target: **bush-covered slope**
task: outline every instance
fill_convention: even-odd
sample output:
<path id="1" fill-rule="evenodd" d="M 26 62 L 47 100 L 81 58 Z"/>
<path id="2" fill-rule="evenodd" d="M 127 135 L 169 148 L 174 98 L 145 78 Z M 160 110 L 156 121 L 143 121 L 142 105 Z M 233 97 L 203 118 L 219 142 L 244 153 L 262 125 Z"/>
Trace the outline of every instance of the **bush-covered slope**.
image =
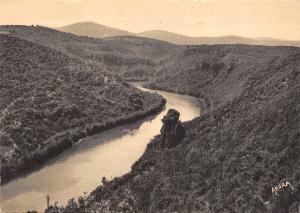
<path id="1" fill-rule="evenodd" d="M 0 26 L 0 31 L 7 32 L 12 36 L 27 40 L 32 42 L 37 43 L 68 54 L 80 58 L 97 63 L 107 71 L 112 72 L 128 79 L 137 80 L 144 80 L 151 77 L 153 74 L 153 65 L 158 61 L 166 57 L 175 50 L 179 49 L 175 45 L 153 39 L 130 36 L 116 37 L 98 39 L 85 36 L 80 36 L 55 30 L 49 28 L 38 26 L 15 26 L 10 25 L 6 26 Z"/>
<path id="2" fill-rule="evenodd" d="M 0 35 L 0 111 L 0 147 L 2 171 L 1 176 L 3 182 L 18 174 L 18 171 L 22 171 L 42 162 L 47 158 L 69 146 L 82 137 L 125 122 L 132 121 L 152 112 L 161 107 L 163 102 L 159 96 L 142 92 L 120 81 L 118 77 L 104 72 L 98 64 L 82 61 L 46 47 L 10 36 Z"/>
<path id="3" fill-rule="evenodd" d="M 300 53 L 300 48 L 288 47 L 272 47 L 262 46 L 240 45 L 204 45 L 202 46 L 188 46 L 183 50 L 179 51 L 167 59 L 156 68 L 156 77 L 148 86 L 154 88 L 182 93 L 202 98 L 207 101 L 207 107 L 216 107 L 231 100 L 242 93 L 246 88 L 246 84 L 250 77 L 254 75 L 263 75 L 264 72 L 275 72 L 277 68 L 286 65 L 286 58 L 291 55 Z"/>
<path id="4" fill-rule="evenodd" d="M 235 87 L 226 82 L 215 79 L 218 83 L 213 83 L 210 90 L 205 90 L 206 94 L 217 98 L 221 105 L 210 110 L 211 112 L 191 122 L 186 124 L 187 133 L 182 145 L 167 151 L 163 151 L 159 154 L 152 154 L 150 147 L 146 159 L 152 161 L 161 155 L 166 156 L 169 151 L 174 152 L 175 160 L 179 164 L 174 167 L 177 171 L 174 183 L 171 172 L 161 176 L 162 167 L 151 180 L 160 180 L 155 182 L 157 187 L 150 188 L 150 196 L 155 199 L 150 202 L 146 208 L 155 211 L 167 210 L 167 212 L 176 210 L 188 212 L 188 208 L 197 212 L 291 212 L 298 212 L 300 203 L 300 75 L 300 50 L 284 57 L 284 51 L 279 59 L 268 61 L 267 66 L 261 65 L 250 70 L 248 74 L 243 74 L 242 88 L 234 88 L 232 93 L 229 97 L 226 88 Z M 287 179 L 295 187 L 293 192 L 289 187 L 286 193 L 279 193 L 278 197 L 272 194 L 272 188 Z M 213 87 L 220 87 L 222 83 L 224 90 L 219 90 L 216 97 Z M 162 162 L 155 161 L 155 168 Z M 158 190 L 159 186 L 164 186 L 162 190 Z M 176 204 L 184 201 L 186 199 L 187 203 Z"/>
<path id="5" fill-rule="evenodd" d="M 79 198 L 78 202 L 71 200 L 65 208 L 50 208 L 47 212 L 89 212 L 93 211 L 102 212 L 259 212 L 299 212 L 300 202 L 300 55 L 300 49 L 281 47 L 256 47 L 235 45 L 231 46 L 201 46 L 188 49 L 172 61 L 166 61 L 162 70 L 174 72 L 173 76 L 163 72 L 165 78 L 159 79 L 151 86 L 194 95 L 205 99 L 207 111 L 202 116 L 184 124 L 185 130 L 185 137 L 177 146 L 165 147 L 164 138 L 166 128 L 162 128 L 162 135 L 156 137 L 148 146 L 144 154 L 132 167 L 132 171 L 126 175 L 109 182 L 103 181 L 103 185 L 94 190 L 89 196 Z M 277 195 L 271 189 L 287 181 L 292 185 L 278 188 Z M 177 135 L 170 129 L 170 135 Z M 190 68 L 185 67 L 190 64 Z"/>

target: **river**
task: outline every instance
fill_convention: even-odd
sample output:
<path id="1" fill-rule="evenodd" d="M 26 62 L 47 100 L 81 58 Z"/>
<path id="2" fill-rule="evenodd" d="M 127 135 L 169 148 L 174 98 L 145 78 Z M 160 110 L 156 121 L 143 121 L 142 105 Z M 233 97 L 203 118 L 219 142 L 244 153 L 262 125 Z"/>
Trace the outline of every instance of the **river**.
<path id="1" fill-rule="evenodd" d="M 154 136 L 158 134 L 162 125 L 161 120 L 166 113 L 168 109 L 173 108 L 180 112 L 180 119 L 183 121 L 188 121 L 200 115 L 200 111 L 196 99 L 192 97 L 165 92 L 156 91 L 166 99 L 166 106 L 163 111 L 156 115 L 135 123 L 114 128 L 84 139 L 79 143 L 50 160 L 40 169 L 28 175 L 16 179 L 1 187 L 1 191 L 0 202 L 1 212 L 23 212 L 29 210 L 34 210 L 43 211 L 46 207 L 46 195 L 49 194 L 51 205 L 54 201 L 58 201 L 58 205 L 65 205 L 71 197 L 77 197 L 85 192 L 89 193 L 99 185 L 103 176 L 110 180 L 113 177 L 120 176 L 130 171 L 131 166 L 143 153 L 147 145 Z M 137 85 L 138 88 L 152 92 L 152 90 L 145 89 Z"/>

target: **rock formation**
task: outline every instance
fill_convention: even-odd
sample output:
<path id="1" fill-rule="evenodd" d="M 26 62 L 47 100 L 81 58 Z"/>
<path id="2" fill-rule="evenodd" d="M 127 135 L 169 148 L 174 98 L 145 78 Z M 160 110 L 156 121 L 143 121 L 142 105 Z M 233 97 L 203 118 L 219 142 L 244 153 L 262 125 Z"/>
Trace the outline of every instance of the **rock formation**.
<path id="1" fill-rule="evenodd" d="M 160 131 L 161 133 L 161 147 L 164 148 L 169 148 L 177 145 L 184 138 L 185 134 L 185 130 L 180 120 L 179 119 L 180 113 L 177 111 L 173 109 L 169 109 L 168 113 L 162 118 L 163 125 Z"/>

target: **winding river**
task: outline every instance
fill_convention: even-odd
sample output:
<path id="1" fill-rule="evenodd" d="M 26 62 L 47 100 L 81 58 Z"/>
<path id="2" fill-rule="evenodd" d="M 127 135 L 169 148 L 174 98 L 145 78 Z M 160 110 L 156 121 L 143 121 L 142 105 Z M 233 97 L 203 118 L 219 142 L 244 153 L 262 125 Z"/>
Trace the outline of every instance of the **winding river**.
<path id="1" fill-rule="evenodd" d="M 23 212 L 29 210 L 33 210 L 43 211 L 46 207 L 46 195 L 50 194 L 50 204 L 57 200 L 59 205 L 64 205 L 72 197 L 76 197 L 92 191 L 100 184 L 103 176 L 109 179 L 116 176 L 120 176 L 130 171 L 131 165 L 141 156 L 145 149 L 147 144 L 153 137 L 159 133 L 162 124 L 161 119 L 166 114 L 167 110 L 171 108 L 175 109 L 181 113 L 180 119 L 183 121 L 191 120 L 200 114 L 196 99 L 192 97 L 165 92 L 156 91 L 167 99 L 165 110 L 156 115 L 135 123 L 114 128 L 84 139 L 79 143 L 47 162 L 43 168 L 28 175 L 14 180 L 1 187 L 0 205 L 1 209 L 0 212 Z M 145 89 L 137 85 L 138 88 L 152 92 L 152 90 Z"/>

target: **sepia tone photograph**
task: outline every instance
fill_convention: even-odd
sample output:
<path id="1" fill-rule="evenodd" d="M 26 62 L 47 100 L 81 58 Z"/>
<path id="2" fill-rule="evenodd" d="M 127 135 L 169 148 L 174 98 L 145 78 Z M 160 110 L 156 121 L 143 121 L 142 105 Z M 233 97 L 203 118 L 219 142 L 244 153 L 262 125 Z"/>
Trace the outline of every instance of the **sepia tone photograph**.
<path id="1" fill-rule="evenodd" d="M 300 213 L 300 0 L 0 0 L 0 213 Z"/>

